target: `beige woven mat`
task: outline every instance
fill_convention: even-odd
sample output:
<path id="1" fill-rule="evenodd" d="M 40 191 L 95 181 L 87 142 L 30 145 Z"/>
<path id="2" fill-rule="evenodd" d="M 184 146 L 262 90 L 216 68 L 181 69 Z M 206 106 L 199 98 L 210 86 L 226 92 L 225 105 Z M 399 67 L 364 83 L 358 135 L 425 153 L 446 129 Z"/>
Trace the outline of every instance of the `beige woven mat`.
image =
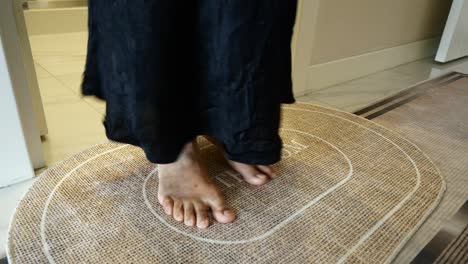
<path id="1" fill-rule="evenodd" d="M 281 133 L 285 146 L 282 160 L 277 166 L 281 176 L 262 187 L 249 186 L 227 167 L 214 147 L 202 141 L 202 153 L 208 164 L 210 174 L 224 191 L 229 205 L 237 210 L 238 218 L 233 224 L 214 224 L 205 231 L 187 227 L 168 218 L 161 210 L 156 199 L 157 181 L 157 168 L 145 160 L 142 151 L 132 146 L 110 143 L 95 146 L 64 161 L 43 173 L 21 202 L 11 224 L 8 246 L 9 260 L 13 263 L 278 263 L 382 263 L 391 260 L 436 206 L 444 191 L 444 182 L 434 164 L 413 144 L 381 126 L 350 114 L 305 104 L 296 104 L 285 107 Z"/>
<path id="2" fill-rule="evenodd" d="M 447 184 L 447 190 L 438 208 L 427 220 L 401 252 L 394 262 L 399 263 L 409 263 L 437 233 L 445 222 L 452 217 L 468 198 L 468 78 L 465 77 L 457 80 L 382 115 L 372 120 L 403 135 L 421 148 L 434 162 L 441 172 Z"/>

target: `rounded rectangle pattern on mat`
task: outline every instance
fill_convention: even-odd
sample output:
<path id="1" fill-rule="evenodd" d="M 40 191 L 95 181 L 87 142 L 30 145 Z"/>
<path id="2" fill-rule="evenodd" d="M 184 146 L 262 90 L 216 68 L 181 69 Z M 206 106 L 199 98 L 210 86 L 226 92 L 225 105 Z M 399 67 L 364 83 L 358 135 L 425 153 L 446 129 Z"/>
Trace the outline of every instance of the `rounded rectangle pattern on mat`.
<path id="1" fill-rule="evenodd" d="M 227 203 L 239 213 L 236 222 L 229 224 L 214 224 L 205 230 L 187 227 L 164 214 L 157 201 L 158 172 L 156 166 L 148 162 L 140 149 L 112 142 L 98 145 L 75 155 L 43 173 L 21 202 L 11 225 L 8 246 L 10 260 L 20 263 L 30 261 L 55 263 L 70 262 L 128 262 L 149 263 L 194 262 L 240 263 L 317 262 L 331 263 L 342 262 L 364 262 L 379 263 L 389 261 L 437 204 L 444 189 L 444 183 L 436 167 L 416 146 L 392 132 L 374 123 L 347 113 L 305 104 L 296 104 L 284 108 L 281 133 L 284 144 L 282 161 L 275 165 L 281 176 L 260 187 L 251 186 L 226 165 L 221 153 L 206 141 L 200 141 L 202 157 L 207 164 L 210 174 L 225 194 Z"/>

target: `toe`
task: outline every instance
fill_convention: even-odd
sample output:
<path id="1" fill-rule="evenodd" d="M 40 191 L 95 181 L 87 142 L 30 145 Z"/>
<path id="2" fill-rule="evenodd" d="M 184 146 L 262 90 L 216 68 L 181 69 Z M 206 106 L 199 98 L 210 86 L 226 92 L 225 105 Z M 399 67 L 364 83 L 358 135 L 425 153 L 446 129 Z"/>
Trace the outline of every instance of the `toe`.
<path id="1" fill-rule="evenodd" d="M 184 224 L 188 226 L 194 226 L 195 224 L 195 215 L 193 203 L 190 201 L 186 202 L 185 201 L 183 205 L 184 209 Z"/>
<path id="2" fill-rule="evenodd" d="M 208 207 L 201 203 L 196 203 L 194 204 L 196 215 L 196 223 L 197 227 L 203 229 L 208 227 L 209 225 L 208 208 Z"/>
<path id="3" fill-rule="evenodd" d="M 222 223 L 230 223 L 234 221 L 236 216 L 234 211 L 233 211 L 229 209 L 224 209 L 224 210 L 217 211 L 219 210 L 212 210 L 213 217 L 215 218 L 217 222 Z"/>
<path id="4" fill-rule="evenodd" d="M 164 212 L 168 215 L 172 215 L 173 208 L 174 204 L 173 200 L 169 197 L 164 197 L 162 200 L 162 204 Z"/>
<path id="5" fill-rule="evenodd" d="M 174 203 L 173 212 L 173 216 L 176 221 L 183 221 L 183 205 L 182 201 L 178 200 L 175 200 Z"/>
<path id="6" fill-rule="evenodd" d="M 261 185 L 265 184 L 268 180 L 269 179 L 268 176 L 262 173 L 258 172 L 258 173 L 254 175 L 250 175 L 248 176 L 250 181 L 249 183 L 253 185 Z"/>
<path id="7" fill-rule="evenodd" d="M 222 197 L 221 193 L 217 192 L 206 200 L 206 203 L 210 206 L 212 213 L 213 216 L 217 222 L 222 223 L 229 223 L 235 220 L 235 213 L 231 210 L 226 207 L 223 196 Z"/>
<path id="8" fill-rule="evenodd" d="M 277 173 L 276 172 L 273 168 L 272 166 L 262 165 L 257 165 L 257 168 L 261 171 L 266 174 L 271 178 L 273 178 L 277 177 Z"/>
<path id="9" fill-rule="evenodd" d="M 268 181 L 269 177 L 263 172 L 257 169 L 255 166 L 231 161 L 232 162 L 230 162 L 234 169 L 240 173 L 243 176 L 244 180 L 250 184 L 255 185 L 260 185 L 264 184 Z"/>

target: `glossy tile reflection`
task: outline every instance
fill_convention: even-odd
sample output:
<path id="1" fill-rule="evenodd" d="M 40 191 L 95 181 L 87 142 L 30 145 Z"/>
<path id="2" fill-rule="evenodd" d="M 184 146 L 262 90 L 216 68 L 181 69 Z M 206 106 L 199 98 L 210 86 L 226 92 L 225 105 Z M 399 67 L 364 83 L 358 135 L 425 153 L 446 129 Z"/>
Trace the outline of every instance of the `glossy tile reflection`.
<path id="1" fill-rule="evenodd" d="M 353 112 L 368 105 L 423 81 L 437 77 L 452 71 L 456 71 L 468 74 L 468 58 L 462 59 L 445 64 L 433 62 L 431 58 L 428 58 L 403 65 L 367 76 L 310 93 L 298 98 L 298 101 L 307 102 L 324 106 L 329 106 L 346 111 Z"/>

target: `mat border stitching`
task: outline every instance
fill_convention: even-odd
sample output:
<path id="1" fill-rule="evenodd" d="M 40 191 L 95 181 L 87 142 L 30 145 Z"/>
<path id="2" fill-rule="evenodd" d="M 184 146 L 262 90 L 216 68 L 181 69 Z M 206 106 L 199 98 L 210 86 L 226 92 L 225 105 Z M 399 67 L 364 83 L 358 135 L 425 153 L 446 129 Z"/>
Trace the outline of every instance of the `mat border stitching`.
<path id="1" fill-rule="evenodd" d="M 415 188 L 410 195 L 406 197 L 402 202 L 389 212 L 393 212 L 391 216 L 388 214 L 377 223 L 381 225 L 380 226 L 370 229 L 375 231 L 368 233 L 364 236 L 361 239 L 352 249 L 348 251 L 346 255 L 342 257 L 339 261 L 340 264 L 350 255 L 381 226 L 389 218 L 398 210 L 402 207 L 402 206 L 414 193 L 418 188 L 420 184 L 420 174 L 418 169 L 413 160 L 407 153 L 392 141 L 387 138 L 378 132 L 364 126 L 358 123 L 348 119 L 335 115 L 317 111 L 312 110 L 295 108 L 289 107 L 281 107 L 284 109 L 296 110 L 300 111 L 313 112 L 330 116 L 338 118 L 355 124 L 379 135 L 395 146 L 403 152 L 410 160 L 417 171 L 418 177 L 418 183 Z M 46 240 L 45 235 L 45 219 L 47 211 L 48 206 L 50 202 L 53 197 L 53 195 L 61 184 L 68 176 L 86 163 L 98 157 L 125 147 L 130 145 L 124 145 L 107 151 L 97 155 L 80 164 L 71 171 L 64 176 L 54 188 L 46 201 L 41 220 L 41 240 L 43 244 L 43 251 L 50 263 L 55 263 L 49 251 L 49 247 Z M 427 158 L 429 157 L 423 153 L 419 148 L 409 141 L 404 138 L 400 136 L 403 139 L 415 147 Z M 393 253 L 390 259 L 394 257 L 395 253 Z M 334 110 L 333 111 L 345 113 L 345 112 Z M 442 181 L 444 187 L 446 183 Z M 431 212 L 435 207 L 433 205 Z M 300 104 L 307 105 L 311 105 L 302 103 Z M 328 108 L 323 108 L 326 109 L 332 110 Z M 430 160 L 433 165 L 435 164 Z M 445 190 L 445 187 L 442 188 Z"/>

